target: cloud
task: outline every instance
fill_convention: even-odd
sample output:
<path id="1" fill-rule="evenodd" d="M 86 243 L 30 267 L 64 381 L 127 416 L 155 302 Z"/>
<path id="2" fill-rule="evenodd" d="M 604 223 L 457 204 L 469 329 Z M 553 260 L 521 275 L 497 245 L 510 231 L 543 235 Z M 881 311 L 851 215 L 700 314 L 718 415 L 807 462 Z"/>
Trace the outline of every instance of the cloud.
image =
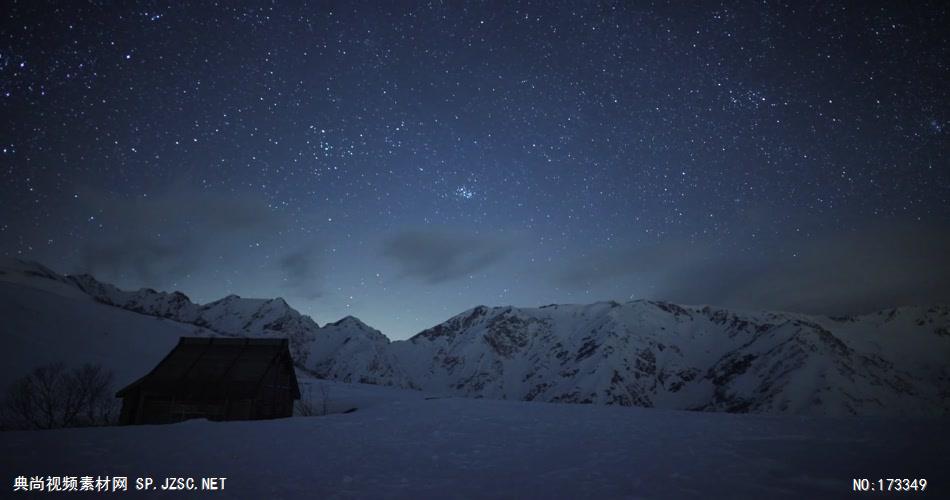
<path id="1" fill-rule="evenodd" d="M 599 253 L 592 257 L 574 262 L 556 277 L 560 283 L 573 288 L 580 288 L 624 284 L 651 290 L 650 297 L 684 303 L 705 304 L 754 309 L 774 309 L 826 314 L 845 314 L 866 312 L 893 306 L 950 302 L 950 234 L 945 227 L 923 224 L 893 224 L 864 227 L 858 231 L 825 235 L 807 240 L 790 239 L 784 243 L 784 251 L 724 253 L 721 248 L 711 244 L 676 242 L 651 247 Z"/>
<path id="2" fill-rule="evenodd" d="M 284 283 L 297 295 L 305 299 L 315 299 L 323 296 L 322 284 L 322 268 L 320 254 L 312 250 L 299 250 L 290 253 L 281 258 L 278 262 Z"/>
<path id="3" fill-rule="evenodd" d="M 106 279 L 132 280 L 151 286 L 161 286 L 201 269 L 213 259 L 229 256 L 246 249 L 256 241 L 267 239 L 284 225 L 284 221 L 261 201 L 251 197 L 218 195 L 187 189 L 178 189 L 154 196 L 130 198 L 114 196 L 90 190 L 82 192 L 83 210 L 96 215 L 89 222 L 102 228 L 87 234 L 79 251 L 78 269 Z"/>
<path id="4" fill-rule="evenodd" d="M 651 275 L 677 265 L 677 261 L 683 259 L 692 260 L 701 258 L 695 246 L 678 241 L 657 245 L 624 249 L 597 251 L 591 256 L 585 256 L 569 264 L 557 273 L 556 278 L 559 284 L 572 288 L 581 289 L 626 276 L 644 276 Z"/>
<path id="5" fill-rule="evenodd" d="M 511 246 L 493 238 L 454 234 L 447 231 L 437 230 L 408 230 L 399 233 L 384 241 L 382 254 L 396 261 L 405 276 L 414 277 L 430 284 L 441 283 L 472 274 L 484 269 L 499 261 L 510 252 Z"/>

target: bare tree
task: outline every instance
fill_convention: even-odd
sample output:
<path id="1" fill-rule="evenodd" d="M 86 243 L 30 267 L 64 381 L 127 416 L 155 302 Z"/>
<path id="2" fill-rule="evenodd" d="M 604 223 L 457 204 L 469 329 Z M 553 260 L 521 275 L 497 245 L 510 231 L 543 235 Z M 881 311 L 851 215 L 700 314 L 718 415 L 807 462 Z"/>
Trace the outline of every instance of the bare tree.
<path id="1" fill-rule="evenodd" d="M 12 383 L 8 390 L 2 410 L 2 418 L 0 418 L 0 426 L 4 429 L 15 428 L 13 429 L 32 428 L 30 423 L 39 421 L 39 410 L 36 400 L 33 380 L 27 376 Z"/>
<path id="2" fill-rule="evenodd" d="M 102 366 L 88 363 L 72 370 L 68 375 L 67 385 L 75 394 L 74 401 L 76 405 L 75 419 L 78 425 L 106 425 L 112 423 L 115 417 L 116 401 L 112 394 L 113 381 L 114 377 L 113 373 Z"/>
<path id="3" fill-rule="evenodd" d="M 100 365 L 87 364 L 67 370 L 64 363 L 58 362 L 35 368 L 30 374 L 15 381 L 8 389 L 3 407 L 2 428 L 47 429 L 63 427 L 105 425 L 113 423 L 117 404 L 112 395 L 113 374 Z"/>

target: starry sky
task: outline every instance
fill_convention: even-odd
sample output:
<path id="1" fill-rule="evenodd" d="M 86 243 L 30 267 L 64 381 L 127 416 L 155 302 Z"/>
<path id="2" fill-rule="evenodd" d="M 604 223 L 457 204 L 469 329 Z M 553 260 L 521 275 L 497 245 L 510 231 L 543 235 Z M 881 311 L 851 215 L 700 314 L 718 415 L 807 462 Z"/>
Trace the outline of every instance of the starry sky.
<path id="1" fill-rule="evenodd" d="M 644 298 L 741 308 L 848 314 L 901 305 L 950 302 L 950 67 L 948 4 L 941 2 L 740 2 L 734 3 L 572 2 L 39 2 L 8 2 L 0 20 L 0 253 L 39 261 L 62 273 L 88 272 L 124 288 L 178 289 L 202 303 L 233 293 L 248 297 L 281 297 L 322 324 L 352 314 L 398 340 L 478 304 L 530 306 Z"/>

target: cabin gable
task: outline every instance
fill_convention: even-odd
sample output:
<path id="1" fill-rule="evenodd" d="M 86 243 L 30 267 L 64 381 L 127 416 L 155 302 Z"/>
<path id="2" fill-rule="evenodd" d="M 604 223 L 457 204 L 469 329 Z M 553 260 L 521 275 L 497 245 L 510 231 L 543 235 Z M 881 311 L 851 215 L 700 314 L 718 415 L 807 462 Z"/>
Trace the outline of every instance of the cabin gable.
<path id="1" fill-rule="evenodd" d="M 124 399 L 119 424 L 153 424 L 177 422 L 193 418 L 206 418 L 210 420 L 244 420 L 292 417 L 294 401 L 301 398 L 287 339 L 215 338 L 200 338 L 182 337 L 174 349 L 146 375 L 119 391 L 115 395 Z"/>

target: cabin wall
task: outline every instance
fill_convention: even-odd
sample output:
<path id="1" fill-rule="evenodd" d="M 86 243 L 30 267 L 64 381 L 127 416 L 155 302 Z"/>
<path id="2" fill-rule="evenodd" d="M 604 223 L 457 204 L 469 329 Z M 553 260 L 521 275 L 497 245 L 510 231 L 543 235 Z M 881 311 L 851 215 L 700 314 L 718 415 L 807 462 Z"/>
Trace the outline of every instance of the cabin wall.
<path id="1" fill-rule="evenodd" d="M 196 418 L 205 418 L 211 420 L 228 420 L 228 401 L 206 401 L 182 400 L 162 395 L 147 395 L 142 398 L 139 410 L 131 423 L 144 424 L 157 424 L 174 423 Z"/>
<path id="2" fill-rule="evenodd" d="M 128 425 L 136 423 L 137 416 L 140 397 L 139 391 L 135 390 L 127 393 L 123 396 L 121 409 L 118 421 L 119 425 Z"/>
<path id="3" fill-rule="evenodd" d="M 144 395 L 136 423 L 143 424 L 159 424 L 176 422 L 171 415 L 172 400 L 168 399 L 145 396 Z"/>
<path id="4" fill-rule="evenodd" d="M 291 377 L 295 375 L 288 367 L 286 363 L 278 362 L 274 369 L 270 369 L 262 382 L 258 402 L 258 413 L 256 418 L 281 418 L 293 416 L 293 400 L 291 396 Z"/>
<path id="5" fill-rule="evenodd" d="M 253 399 L 243 399 L 239 400 L 228 400 L 228 410 L 225 420 L 247 420 L 254 419 L 254 411 L 256 404 Z"/>
<path id="6" fill-rule="evenodd" d="M 215 401 L 184 401 L 162 396 L 150 395 L 141 396 L 137 394 L 124 397 L 119 421 L 120 425 L 143 424 L 161 424 L 178 422 L 195 418 L 206 418 L 210 420 L 245 420 L 279 418 L 292 416 L 293 402 L 289 390 L 289 378 L 275 376 L 270 379 L 270 389 L 264 389 L 259 398 Z M 281 390 L 285 382 L 288 388 Z"/>

